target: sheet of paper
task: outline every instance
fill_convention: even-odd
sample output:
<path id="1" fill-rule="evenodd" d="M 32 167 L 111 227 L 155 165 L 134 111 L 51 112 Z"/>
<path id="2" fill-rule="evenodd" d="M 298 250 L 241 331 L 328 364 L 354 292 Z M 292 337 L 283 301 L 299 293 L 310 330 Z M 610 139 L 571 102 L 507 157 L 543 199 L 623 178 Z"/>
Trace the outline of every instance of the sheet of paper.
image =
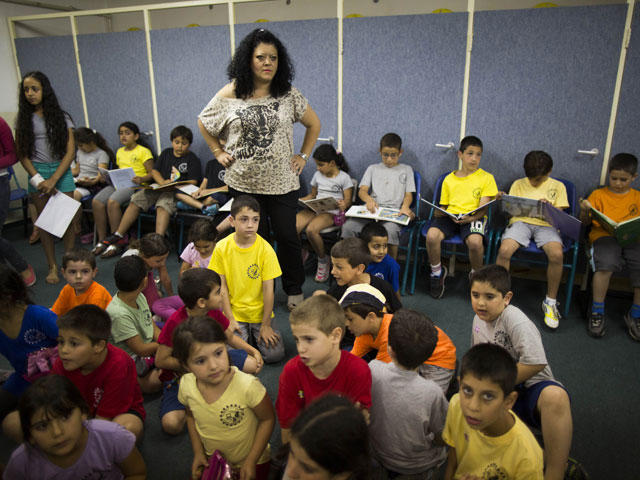
<path id="1" fill-rule="evenodd" d="M 81 203 L 59 191 L 48 200 L 48 201 L 34 225 L 57 237 L 61 238 L 65 233 L 77 211 L 81 207 Z"/>
<path id="2" fill-rule="evenodd" d="M 189 184 L 188 184 L 177 187 L 177 189 L 188 195 L 191 195 L 192 193 L 197 191 L 199 187 L 195 185 Z"/>
<path id="3" fill-rule="evenodd" d="M 231 211 L 231 207 L 233 203 L 233 198 L 232 198 L 223 205 L 219 210 L 219 212 L 229 212 Z"/>
<path id="4" fill-rule="evenodd" d="M 110 170 L 109 175 L 113 184 L 114 188 L 117 190 L 123 188 L 136 188 L 140 186 L 131 181 L 135 174 L 133 168 L 125 168 L 121 169 Z"/>

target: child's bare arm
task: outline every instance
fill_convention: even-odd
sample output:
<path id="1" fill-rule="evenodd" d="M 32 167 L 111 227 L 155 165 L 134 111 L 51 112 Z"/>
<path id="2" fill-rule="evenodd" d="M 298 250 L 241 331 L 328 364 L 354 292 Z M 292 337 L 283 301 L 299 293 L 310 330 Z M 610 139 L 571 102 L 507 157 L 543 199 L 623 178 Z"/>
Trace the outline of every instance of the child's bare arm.
<path id="1" fill-rule="evenodd" d="M 454 447 L 450 447 L 449 450 L 446 469 L 444 478 L 447 480 L 453 480 L 455 473 L 457 469 L 457 463 L 458 465 L 456 451 Z"/>
<path id="2" fill-rule="evenodd" d="M 312 186 L 311 191 L 308 195 L 305 196 L 300 198 L 300 200 L 306 200 L 315 199 L 317 196 L 317 186 Z"/>
<path id="3" fill-rule="evenodd" d="M 485 216 L 487 209 L 485 208 L 481 208 L 473 215 L 468 215 L 459 220 L 457 223 L 462 224 L 469 223 L 476 220 L 483 218 Z M 479 207 L 486 204 L 491 201 L 493 197 L 481 197 L 479 203 Z"/>
<path id="4" fill-rule="evenodd" d="M 378 207 L 377 203 L 369 193 L 369 186 L 363 185 L 359 187 L 358 193 L 358 197 L 365 203 L 368 210 L 373 214 Z"/>
<path id="5" fill-rule="evenodd" d="M 255 373 L 259 373 L 263 365 L 263 360 L 261 355 L 259 351 L 250 345 L 237 335 L 233 334 L 230 328 L 226 328 L 225 335 L 227 339 L 227 344 L 233 348 L 243 350 L 256 359 L 258 369 Z"/>
<path id="6" fill-rule="evenodd" d="M 546 366 L 545 364 L 539 365 L 526 365 L 519 362 L 518 361 L 517 366 L 518 375 L 517 373 L 516 385 L 522 383 L 536 374 L 543 370 Z"/>
<path id="7" fill-rule="evenodd" d="M 194 418 L 191 411 L 187 406 L 186 411 L 186 417 L 187 427 L 192 447 L 194 454 L 194 458 L 192 464 L 192 478 L 200 478 L 201 473 L 208 464 L 208 462 L 204 448 L 204 447 L 197 431 Z"/>
<path id="8" fill-rule="evenodd" d="M 147 471 L 145 462 L 140 452 L 135 444 L 129 455 L 121 462 L 118 465 L 124 476 L 124 480 L 145 480 L 147 477 Z"/>
<path id="9" fill-rule="evenodd" d="M 156 352 L 155 359 L 155 363 L 157 367 L 178 372 L 184 372 L 184 370 L 178 359 L 172 356 L 172 347 L 166 346 L 168 345 L 159 344 Z"/>
<path id="10" fill-rule="evenodd" d="M 291 432 L 289 428 L 285 429 L 281 427 L 281 444 L 284 445 L 288 443 L 289 443 L 291 436 Z"/>
<path id="11" fill-rule="evenodd" d="M 413 200 L 413 194 L 409 192 L 407 192 L 404 197 L 400 210 L 400 213 L 407 215 L 410 219 L 412 219 L 416 216 L 410 208 L 410 206 Z"/>
<path id="12" fill-rule="evenodd" d="M 267 346 L 275 345 L 279 342 L 279 337 L 275 332 L 271 326 L 271 315 L 273 311 L 274 301 L 274 279 L 263 281 L 263 313 L 262 322 L 258 339 L 258 343 L 260 340 L 264 341 Z"/>
<path id="13" fill-rule="evenodd" d="M 261 402 L 252 409 L 258 420 L 258 423 L 254 437 L 253 443 L 249 453 L 242 465 L 240 473 L 240 480 L 252 480 L 255 476 L 255 471 L 256 465 L 266 447 L 274 428 L 275 422 L 275 413 L 270 398 L 266 392 Z"/>
<path id="14" fill-rule="evenodd" d="M 126 345 L 130 348 L 132 352 L 139 356 L 144 357 L 153 356 L 156 352 L 158 347 L 158 343 L 154 341 L 155 342 L 144 343 L 140 335 L 135 336 L 125 340 Z"/>
<path id="15" fill-rule="evenodd" d="M 153 169 L 151 172 L 151 175 L 154 182 L 160 184 L 158 185 L 162 185 L 167 184 L 171 182 L 171 179 L 164 179 L 161 174 L 158 170 Z"/>
<path id="16" fill-rule="evenodd" d="M 338 200 L 338 204 L 341 211 L 345 211 L 349 209 L 350 208 L 352 204 L 353 194 L 353 187 L 349 188 L 347 188 L 343 190 L 343 200 Z"/>
<path id="17" fill-rule="evenodd" d="M 153 331 L 154 329 L 153 340 L 155 342 L 157 342 L 158 339 L 161 331 L 160 329 L 154 321 L 153 323 Z"/>
<path id="18" fill-rule="evenodd" d="M 239 330 L 238 324 L 233 315 L 231 306 L 230 301 L 229 289 L 227 284 L 225 275 L 220 274 L 221 282 L 221 291 L 220 291 L 222 299 L 222 310 L 224 314 L 229 320 L 230 324 L 228 329 L 232 332 Z"/>
<path id="19" fill-rule="evenodd" d="M 580 219 L 582 223 L 586 226 L 590 225 L 592 220 L 590 212 L 590 208 L 592 208 L 592 204 L 586 199 L 580 199 Z"/>
<path id="20" fill-rule="evenodd" d="M 174 294 L 170 276 L 169 275 L 166 265 L 161 265 L 163 266 L 158 267 L 158 271 L 160 279 L 160 281 L 168 296 L 173 296 Z"/>

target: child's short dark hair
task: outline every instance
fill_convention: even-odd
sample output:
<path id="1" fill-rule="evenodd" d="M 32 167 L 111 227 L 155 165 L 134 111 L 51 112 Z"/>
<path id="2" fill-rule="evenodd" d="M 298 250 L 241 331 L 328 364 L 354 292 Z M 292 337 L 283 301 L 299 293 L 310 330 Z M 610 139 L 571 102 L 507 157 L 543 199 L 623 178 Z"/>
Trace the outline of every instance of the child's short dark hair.
<path id="1" fill-rule="evenodd" d="M 514 389 L 517 376 L 517 368 L 516 363 L 507 350 L 498 345 L 489 343 L 484 343 L 473 346 L 465 355 L 462 360 L 460 374 L 461 382 L 468 373 L 479 379 L 487 379 L 500 386 L 505 396 L 509 395 Z"/>
<path id="2" fill-rule="evenodd" d="M 88 415 L 90 411 L 86 401 L 71 380 L 65 376 L 57 375 L 48 375 L 37 379 L 29 386 L 19 400 L 18 407 L 22 432 L 25 443 L 32 439 L 31 432 L 33 416 L 39 409 L 43 409 L 45 419 L 68 416 L 75 408 L 79 408 L 81 412 Z"/>
<path id="3" fill-rule="evenodd" d="M 195 307 L 199 298 L 208 298 L 212 290 L 217 286 L 221 286 L 221 278 L 215 271 L 205 268 L 192 268 L 184 272 L 178 283 L 178 295 L 186 307 L 191 309 Z"/>
<path id="4" fill-rule="evenodd" d="M 527 178 L 533 178 L 549 174 L 551 172 L 553 165 L 553 161 L 550 155 L 543 151 L 534 150 L 529 152 L 524 159 L 523 167 Z"/>
<path id="5" fill-rule="evenodd" d="M 192 130 L 185 126 L 181 125 L 172 129 L 170 136 L 171 141 L 178 137 L 182 137 L 189 141 L 190 145 L 193 141 L 193 135 Z"/>
<path id="6" fill-rule="evenodd" d="M 360 238 L 367 244 L 371 241 L 373 237 L 389 237 L 388 232 L 385 227 L 381 222 L 371 222 L 364 226 L 360 234 Z"/>
<path id="7" fill-rule="evenodd" d="M 504 296 L 511 290 L 511 281 L 509 272 L 502 266 L 493 264 L 484 266 L 473 272 L 470 283 L 472 287 L 475 282 L 484 283 L 488 283 L 493 288 L 498 291 Z"/>
<path id="8" fill-rule="evenodd" d="M 240 195 L 234 199 L 231 208 L 230 215 L 235 218 L 238 213 L 244 208 L 248 208 L 250 210 L 255 212 L 260 213 L 260 206 L 258 201 L 253 196 L 247 195 Z"/>
<path id="9" fill-rule="evenodd" d="M 198 219 L 192 225 L 189 230 L 189 241 L 191 242 L 206 241 L 215 242 L 217 235 L 217 231 L 215 226 L 211 217 L 206 218 Z"/>
<path id="10" fill-rule="evenodd" d="M 145 262 L 138 255 L 129 255 L 119 259 L 114 268 L 114 278 L 117 289 L 123 292 L 132 292 L 138 289 L 146 276 L 147 276 L 147 270 Z"/>
<path id="11" fill-rule="evenodd" d="M 623 170 L 631 175 L 635 175 L 637 173 L 638 161 L 637 157 L 631 154 L 627 153 L 619 153 L 612 157 L 609 163 L 609 173 L 613 170 Z"/>
<path id="12" fill-rule="evenodd" d="M 69 250 L 65 252 L 62 258 L 62 268 L 66 269 L 69 262 L 73 261 L 76 262 L 84 262 L 88 264 L 92 269 L 96 269 L 96 264 L 95 255 L 90 251 L 84 248 L 78 247 L 74 247 Z"/>
<path id="13" fill-rule="evenodd" d="M 226 343 L 226 338 L 225 333 L 220 324 L 205 315 L 200 316 L 190 317 L 187 320 L 179 324 L 174 331 L 172 336 L 173 344 L 172 356 L 179 360 L 182 365 L 186 365 L 190 356 L 192 347 L 195 342 L 206 343 Z"/>
<path id="14" fill-rule="evenodd" d="M 481 140 L 477 137 L 475 136 L 467 136 L 462 139 L 460 145 L 459 151 L 463 153 L 468 147 L 473 146 L 483 149 L 483 144 Z"/>
<path id="15" fill-rule="evenodd" d="M 95 345 L 102 341 L 108 342 L 111 331 L 111 319 L 109 315 L 106 311 L 95 305 L 89 304 L 77 306 L 57 319 L 57 325 L 59 330 L 73 330 L 89 338 L 92 344 Z"/>
<path id="16" fill-rule="evenodd" d="M 331 249 L 330 256 L 334 258 L 341 258 L 346 260 L 353 269 L 362 264 L 367 267 L 371 261 L 371 255 L 365 242 L 360 238 L 348 238 L 338 241 Z"/>
<path id="17" fill-rule="evenodd" d="M 295 308 L 291 313 L 289 319 L 291 325 L 309 325 L 313 326 L 327 335 L 331 334 L 335 328 L 340 327 L 344 332 L 345 324 L 345 317 L 344 312 L 335 298 L 329 295 L 324 294 L 310 297 L 306 299 Z"/>
<path id="18" fill-rule="evenodd" d="M 380 149 L 387 147 L 390 148 L 395 148 L 401 151 L 402 147 L 402 139 L 398 134 L 389 132 L 391 133 L 384 134 L 380 141 Z"/>
<path id="19" fill-rule="evenodd" d="M 436 347 L 438 339 L 438 332 L 431 319 L 426 315 L 417 311 L 405 308 L 403 308 L 394 313 L 393 318 L 389 326 L 388 343 L 393 349 L 397 362 L 405 368 L 413 370 L 417 368 L 431 357 Z"/>
<path id="20" fill-rule="evenodd" d="M 375 308 L 372 306 L 364 304 L 351 304 L 343 310 L 348 310 L 362 318 L 364 318 L 370 313 L 374 313 L 378 317 L 382 318 L 384 316 L 384 312 Z"/>
<path id="21" fill-rule="evenodd" d="M 3 262 L 0 262 L 0 308 L 5 308 L 17 304 L 28 305 L 33 304 L 29 290 L 26 286 L 22 277 L 16 270 Z"/>
<path id="22" fill-rule="evenodd" d="M 170 249 L 170 244 L 165 236 L 154 232 L 150 232 L 142 236 L 137 243 L 137 247 L 140 255 L 146 258 L 149 258 L 157 256 L 162 256 L 168 254 Z M 130 248 L 133 248 L 134 242 L 130 242 Z"/>

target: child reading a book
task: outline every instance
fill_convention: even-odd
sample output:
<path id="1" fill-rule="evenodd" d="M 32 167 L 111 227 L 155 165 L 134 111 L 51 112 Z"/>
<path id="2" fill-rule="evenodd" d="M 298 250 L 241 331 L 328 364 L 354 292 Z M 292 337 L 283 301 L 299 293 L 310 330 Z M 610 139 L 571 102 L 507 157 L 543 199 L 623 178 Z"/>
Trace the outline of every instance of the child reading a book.
<path id="1" fill-rule="evenodd" d="M 601 337 L 605 334 L 604 319 L 604 303 L 612 273 L 621 271 L 626 265 L 634 292 L 633 305 L 624 318 L 630 335 L 635 341 L 640 341 L 640 244 L 636 242 L 629 245 L 622 246 L 619 241 L 606 230 L 599 220 L 592 219 L 591 207 L 617 222 L 625 221 L 638 216 L 640 204 L 640 192 L 629 186 L 637 176 L 638 159 L 629 153 L 620 153 L 611 158 L 609 166 L 609 185 L 594 191 L 587 199 L 580 202 L 581 210 L 580 220 L 586 225 L 590 225 L 589 242 L 591 246 L 592 264 L 595 271 L 593 278 L 593 301 L 588 322 L 588 333 L 593 337 Z"/>
<path id="2" fill-rule="evenodd" d="M 317 255 L 318 261 L 317 270 L 314 281 L 322 283 L 328 280 L 330 271 L 329 264 L 329 256 L 325 250 L 323 239 L 320 232 L 324 229 L 335 225 L 339 227 L 345 223 L 345 211 L 350 207 L 353 191 L 353 183 L 348 174 L 349 168 L 343 155 L 335 150 L 331 144 L 322 144 L 314 151 L 313 156 L 317 169 L 311 180 L 311 192 L 299 200 L 308 200 L 317 198 L 334 197 L 337 201 L 339 209 L 318 213 L 307 207 L 296 214 L 296 226 L 298 234 L 305 230 L 310 244 Z M 307 252 L 303 248 L 303 259 L 306 259 Z"/>
<path id="3" fill-rule="evenodd" d="M 494 176 L 479 168 L 483 147 L 482 141 L 473 135 L 462 139 L 458 153 L 458 157 L 462 167 L 446 176 L 442 184 L 440 206 L 449 213 L 456 214 L 471 212 L 488 203 L 498 192 Z M 440 299 L 444 293 L 444 284 L 448 271 L 441 263 L 441 242 L 446 238 L 458 233 L 468 248 L 471 272 L 480 268 L 483 262 L 484 248 L 484 236 L 486 224 L 486 209 L 481 209 L 470 215 L 465 215 L 461 218 L 455 219 L 435 209 L 434 217 L 426 236 L 426 246 L 431 267 L 430 282 L 430 292 L 433 298 Z"/>
<path id="4" fill-rule="evenodd" d="M 383 162 L 369 166 L 363 175 L 358 192 L 358 196 L 366 205 L 367 211 L 374 213 L 378 207 L 385 207 L 397 209 L 412 220 L 415 216 L 410 207 L 416 189 L 412 167 L 398 163 L 403 152 L 402 147 L 402 139 L 396 133 L 387 133 L 381 138 L 379 151 Z M 402 225 L 392 222 L 382 222 L 389 234 L 389 255 L 395 259 L 397 255 L 397 248 L 399 244 Z M 342 228 L 342 238 L 356 237 L 365 225 L 373 220 L 359 218 L 348 218 Z"/>
<path id="5" fill-rule="evenodd" d="M 544 316 L 544 323 L 551 329 L 557 329 L 561 317 L 558 310 L 557 294 L 561 281 L 563 269 L 563 248 L 562 239 L 559 232 L 545 220 L 526 216 L 514 216 L 509 221 L 509 225 L 503 235 L 496 263 L 503 266 L 509 270 L 511 256 L 521 247 L 527 247 L 532 239 L 536 246 L 544 251 L 548 258 L 547 277 L 547 292 L 546 297 L 542 304 L 542 309 Z M 531 151 L 525 157 L 523 166 L 527 177 L 516 180 L 510 188 L 509 195 L 527 198 L 549 203 L 556 208 L 564 209 L 569 207 L 566 189 L 563 183 L 550 177 L 553 165 L 552 158 L 546 153 L 542 151 Z"/>

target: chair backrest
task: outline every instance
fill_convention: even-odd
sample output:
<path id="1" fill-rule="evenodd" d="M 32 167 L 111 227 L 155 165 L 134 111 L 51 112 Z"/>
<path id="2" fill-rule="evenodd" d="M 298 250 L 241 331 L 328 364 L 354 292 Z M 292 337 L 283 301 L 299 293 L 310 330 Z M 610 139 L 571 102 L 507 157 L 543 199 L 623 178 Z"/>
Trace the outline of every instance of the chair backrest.
<path id="1" fill-rule="evenodd" d="M 420 203 L 421 193 L 421 175 L 418 171 L 414 170 L 414 180 L 416 192 L 413 196 L 414 197 L 410 206 L 414 211 L 416 218 L 419 218 Z"/>
<path id="2" fill-rule="evenodd" d="M 353 185 L 352 204 L 356 204 L 355 203 L 357 199 L 358 181 L 356 178 L 351 178 Z"/>
<path id="3" fill-rule="evenodd" d="M 7 168 L 9 179 L 10 182 L 13 177 L 13 179 L 16 185 L 17 189 L 21 189 L 18 179 L 12 166 L 7 167 Z"/>
<path id="4" fill-rule="evenodd" d="M 565 186 L 567 194 L 569 205 L 569 211 L 568 213 L 575 217 L 576 217 L 579 209 L 577 193 L 575 185 L 569 180 L 561 178 L 554 178 L 558 181 L 562 182 Z"/>

